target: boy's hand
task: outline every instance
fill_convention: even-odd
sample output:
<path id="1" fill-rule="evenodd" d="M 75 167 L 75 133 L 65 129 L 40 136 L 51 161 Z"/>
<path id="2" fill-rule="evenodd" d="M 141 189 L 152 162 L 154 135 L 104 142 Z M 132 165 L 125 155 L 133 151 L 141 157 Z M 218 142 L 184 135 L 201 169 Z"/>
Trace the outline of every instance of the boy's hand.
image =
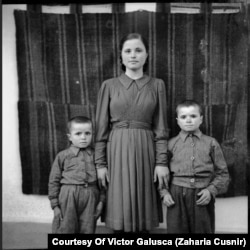
<path id="1" fill-rule="evenodd" d="M 101 168 L 99 168 L 97 169 L 97 173 L 98 183 L 100 188 L 104 187 L 106 190 L 107 188 L 106 182 L 107 183 L 109 182 L 108 173 L 108 169 L 105 167 Z"/>
<path id="2" fill-rule="evenodd" d="M 99 220 L 98 219 L 100 216 L 102 212 L 104 204 L 102 204 L 104 203 L 100 201 L 97 206 L 96 208 L 94 218 L 95 216 L 95 220 Z"/>
<path id="3" fill-rule="evenodd" d="M 154 176 L 154 182 L 156 182 L 158 178 L 158 189 L 162 189 L 164 187 L 168 187 L 169 175 L 169 171 L 168 167 L 158 166 L 155 167 Z"/>
<path id="4" fill-rule="evenodd" d="M 211 200 L 211 194 L 208 189 L 204 189 L 200 191 L 197 195 L 201 197 L 196 201 L 197 206 L 198 205 L 207 205 Z"/>
<path id="5" fill-rule="evenodd" d="M 63 217 L 61 211 L 61 210 L 58 206 L 54 208 L 54 217 L 59 217 L 61 221 L 62 219 L 63 221 Z"/>
<path id="6" fill-rule="evenodd" d="M 175 203 L 170 193 L 168 192 L 164 195 L 163 200 L 163 204 L 164 204 L 168 207 L 170 207 L 174 205 Z"/>

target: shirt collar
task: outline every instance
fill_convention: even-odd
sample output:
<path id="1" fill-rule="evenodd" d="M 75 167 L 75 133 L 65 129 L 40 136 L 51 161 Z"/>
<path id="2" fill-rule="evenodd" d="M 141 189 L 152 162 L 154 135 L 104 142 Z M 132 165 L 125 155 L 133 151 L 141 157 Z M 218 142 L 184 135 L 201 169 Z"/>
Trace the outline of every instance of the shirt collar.
<path id="1" fill-rule="evenodd" d="M 150 81 L 151 78 L 147 75 L 145 74 L 139 79 L 134 80 L 134 79 L 131 78 L 124 73 L 123 74 L 122 73 L 120 77 L 119 75 L 119 80 L 127 90 L 131 85 L 133 81 L 135 81 L 138 87 L 138 89 L 140 89 L 146 84 Z"/>
<path id="2" fill-rule="evenodd" d="M 76 156 L 78 155 L 80 150 L 81 150 L 80 148 L 73 145 L 71 145 L 70 148 L 71 152 Z M 90 156 L 92 153 L 92 151 L 90 146 L 84 149 L 83 150 L 85 150 Z"/>
<path id="3" fill-rule="evenodd" d="M 181 130 L 179 134 L 179 135 L 184 143 L 185 141 L 190 134 L 192 134 L 194 136 L 198 137 L 200 139 L 202 135 L 202 132 L 199 130 L 196 131 L 192 133 L 187 133 L 189 132 L 183 131 Z"/>

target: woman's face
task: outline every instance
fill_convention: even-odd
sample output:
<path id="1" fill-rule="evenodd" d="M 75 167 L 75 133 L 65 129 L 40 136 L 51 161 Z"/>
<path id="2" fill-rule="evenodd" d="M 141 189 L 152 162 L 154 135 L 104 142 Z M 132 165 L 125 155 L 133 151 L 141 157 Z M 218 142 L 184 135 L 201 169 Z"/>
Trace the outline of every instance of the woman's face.
<path id="1" fill-rule="evenodd" d="M 132 39 L 125 42 L 124 42 L 121 54 L 122 58 L 122 62 L 126 68 L 127 69 L 135 71 L 143 69 L 143 65 L 145 64 L 148 54 L 145 47 L 143 43 L 140 39 Z"/>

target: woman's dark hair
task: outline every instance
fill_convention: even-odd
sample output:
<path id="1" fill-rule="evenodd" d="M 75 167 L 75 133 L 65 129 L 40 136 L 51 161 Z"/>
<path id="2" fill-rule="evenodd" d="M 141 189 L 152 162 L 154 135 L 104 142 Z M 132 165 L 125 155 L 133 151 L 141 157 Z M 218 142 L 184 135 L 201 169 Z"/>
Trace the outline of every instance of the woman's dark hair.
<path id="1" fill-rule="evenodd" d="M 119 48 L 120 50 L 120 61 L 122 70 L 125 71 L 126 69 L 127 68 L 123 65 L 122 60 L 121 51 L 122 53 L 123 46 L 126 41 L 134 39 L 138 39 L 141 40 L 144 45 L 146 49 L 147 54 L 149 49 L 149 48 L 147 40 L 140 34 L 138 33 L 131 33 L 125 36 L 121 39 Z M 148 60 L 149 62 L 148 55 L 144 65 L 143 66 L 143 71 L 144 73 L 147 69 L 148 65 Z"/>

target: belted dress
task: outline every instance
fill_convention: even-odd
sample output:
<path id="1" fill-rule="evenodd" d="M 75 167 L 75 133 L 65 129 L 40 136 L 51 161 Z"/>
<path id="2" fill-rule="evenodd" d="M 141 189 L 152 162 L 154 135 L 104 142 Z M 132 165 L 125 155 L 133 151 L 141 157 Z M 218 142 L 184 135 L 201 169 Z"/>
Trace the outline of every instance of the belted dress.
<path id="1" fill-rule="evenodd" d="M 162 219 L 162 208 L 157 188 L 157 183 L 154 182 L 154 172 L 155 166 L 160 166 L 167 167 L 167 141 L 168 137 L 166 93 L 165 84 L 163 80 L 151 77 L 145 74 L 139 80 L 133 80 L 123 73 L 121 76 L 104 81 L 101 86 L 98 95 L 96 115 L 95 160 L 96 168 L 108 167 L 108 172 L 109 180 L 107 192 L 107 200 L 105 216 L 106 226 L 116 230 L 121 230 L 127 232 L 138 232 L 146 230 L 148 231 L 158 226 Z"/>

